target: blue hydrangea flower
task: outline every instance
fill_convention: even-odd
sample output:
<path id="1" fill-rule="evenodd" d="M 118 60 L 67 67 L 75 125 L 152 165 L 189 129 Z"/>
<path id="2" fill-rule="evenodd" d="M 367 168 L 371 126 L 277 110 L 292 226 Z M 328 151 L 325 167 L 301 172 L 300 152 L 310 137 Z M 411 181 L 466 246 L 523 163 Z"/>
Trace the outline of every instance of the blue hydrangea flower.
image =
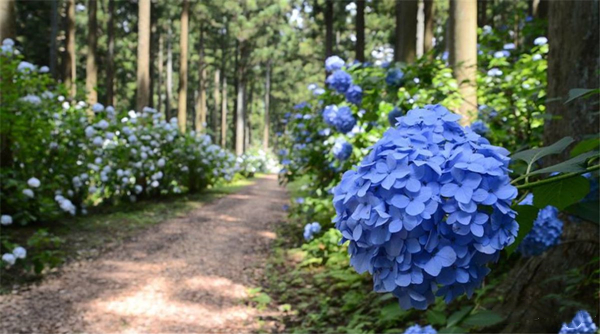
<path id="1" fill-rule="evenodd" d="M 559 334 L 568 334 L 575 333 L 579 334 L 588 333 L 597 333 L 598 329 L 592 318 L 588 312 L 584 310 L 580 310 L 569 324 L 563 323 Z"/>
<path id="2" fill-rule="evenodd" d="M 421 109 L 413 109 L 399 119 L 397 127 L 388 129 L 359 165 L 344 174 L 340 183 L 333 190 L 336 215 L 334 222 L 343 235 L 341 242 L 349 241 L 350 264 L 360 273 L 368 271 L 373 275 L 374 290 L 378 292 L 392 292 L 399 300 L 401 307 L 423 309 L 433 302 L 436 295 L 445 297 L 446 303 L 463 294 L 470 297 L 489 272 L 487 264 L 498 259 L 500 251 L 513 242 L 517 234 L 516 212 L 510 209 L 511 202 L 517 195 L 517 189 L 510 184 L 508 151 L 490 144 L 488 140 L 458 124 L 459 116 L 438 105 L 428 105 Z"/>
<path id="3" fill-rule="evenodd" d="M 430 325 L 422 327 L 416 324 L 406 329 L 407 330 L 403 333 L 406 334 L 437 334 L 437 331 Z"/>
<path id="4" fill-rule="evenodd" d="M 295 198 L 297 199 L 295 200 L 297 204 L 304 204 L 305 201 L 303 197 L 297 197 L 299 198 Z"/>
<path id="5" fill-rule="evenodd" d="M 502 71 L 497 68 L 493 68 L 489 70 L 488 69 L 487 75 L 490 76 L 500 76 L 504 73 Z"/>
<path id="6" fill-rule="evenodd" d="M 306 107 L 310 107 L 310 105 L 306 102 L 304 101 L 299 103 L 294 106 L 294 110 L 297 110 L 302 109 Z"/>
<path id="7" fill-rule="evenodd" d="M 349 74 L 342 70 L 338 70 L 330 74 L 326 80 L 327 85 L 332 89 L 333 89 L 339 93 L 343 94 L 349 89 L 352 84 L 352 78 Z"/>
<path id="8" fill-rule="evenodd" d="M 344 60 L 338 56 L 334 55 L 329 57 L 325 60 L 325 67 L 327 72 L 333 72 L 342 69 L 345 64 Z"/>
<path id="9" fill-rule="evenodd" d="M 385 80 L 388 85 L 394 87 L 399 87 L 403 84 L 404 80 L 404 72 L 399 69 L 394 68 L 388 71 Z"/>
<path id="10" fill-rule="evenodd" d="M 319 223 L 317 222 L 312 222 L 314 223 L 309 223 L 305 225 L 304 229 L 304 233 L 303 235 L 305 240 L 310 240 L 314 238 L 314 234 L 316 234 L 320 232 L 321 231 L 321 227 Z"/>
<path id="11" fill-rule="evenodd" d="M 483 121 L 479 120 L 477 120 L 471 124 L 471 130 L 476 133 L 482 136 L 488 133 L 489 132 L 489 128 L 487 126 Z"/>
<path id="12" fill-rule="evenodd" d="M 399 121 L 396 119 L 402 116 L 402 112 L 399 108 L 395 107 L 394 108 L 388 115 L 388 121 L 391 127 L 392 126 L 396 126 L 397 122 Z"/>
<path id="13" fill-rule="evenodd" d="M 337 116 L 335 120 L 335 126 L 338 131 L 344 134 L 348 133 L 353 129 L 356 124 L 356 120 L 353 115 L 350 107 L 346 106 L 343 106 L 338 108 Z"/>
<path id="14" fill-rule="evenodd" d="M 335 121 L 337 117 L 338 109 L 339 108 L 335 105 L 329 105 L 324 108 L 324 109 L 322 113 L 323 119 L 326 124 L 330 126 L 335 127 Z"/>
<path id="15" fill-rule="evenodd" d="M 335 143 L 332 149 L 332 152 L 335 158 L 341 161 L 345 161 L 346 160 L 351 156 L 352 152 L 352 145 L 342 138 L 338 138 Z"/>
<path id="16" fill-rule="evenodd" d="M 534 45 L 539 46 L 544 45 L 548 43 L 548 39 L 546 37 L 542 36 L 538 37 L 534 40 Z"/>
<path id="17" fill-rule="evenodd" d="M 548 249 L 556 245 L 560 242 L 560 238 L 562 234 L 563 227 L 563 223 L 558 217 L 559 210 L 552 206 L 548 206 L 540 210 L 531 230 L 525 237 L 519 245 L 518 250 L 522 255 L 527 257 L 540 255 Z M 523 201 L 518 204 L 522 205 L 533 205 L 533 194 L 528 194 Z"/>
<path id="18" fill-rule="evenodd" d="M 362 88 L 356 85 L 352 85 L 346 92 L 345 94 L 347 101 L 353 104 L 357 105 L 361 104 L 362 100 Z"/>

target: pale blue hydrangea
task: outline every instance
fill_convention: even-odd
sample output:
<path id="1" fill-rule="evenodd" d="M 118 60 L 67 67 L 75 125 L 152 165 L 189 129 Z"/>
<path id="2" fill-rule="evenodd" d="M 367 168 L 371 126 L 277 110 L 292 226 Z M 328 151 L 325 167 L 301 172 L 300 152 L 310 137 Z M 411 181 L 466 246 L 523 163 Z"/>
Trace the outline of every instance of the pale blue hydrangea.
<path id="1" fill-rule="evenodd" d="M 538 37 L 534 40 L 534 45 L 539 46 L 544 45 L 548 43 L 548 39 L 546 37 L 542 36 Z"/>
<path id="2" fill-rule="evenodd" d="M 373 275 L 374 290 L 378 292 L 392 292 L 399 300 L 402 307 L 424 309 L 434 301 L 436 295 L 445 297 L 446 303 L 463 294 L 470 297 L 489 272 L 487 264 L 498 259 L 501 250 L 513 243 L 518 231 L 515 211 L 511 210 L 511 202 L 517 195 L 517 189 L 510 185 L 507 150 L 491 145 L 488 140 L 458 125 L 459 116 L 438 105 L 428 105 L 423 108 L 409 111 L 406 116 L 400 117 L 397 127 L 388 129 L 355 170 L 346 171 L 340 183 L 333 190 L 336 213 L 335 225 L 343 234 L 342 242 L 349 241 L 350 264 L 360 273 L 368 271 Z"/>
<path id="3" fill-rule="evenodd" d="M 533 224 L 532 228 L 519 245 L 518 250 L 522 255 L 527 257 L 540 255 L 548 249 L 558 244 L 559 244 L 563 228 L 563 223 L 558 217 L 558 209 L 552 206 L 547 206 L 538 212 L 538 215 Z M 533 194 L 528 194 L 523 201 L 518 204 L 522 205 L 533 205 Z"/>
<path id="4" fill-rule="evenodd" d="M 404 334 L 437 334 L 437 331 L 430 325 L 422 327 L 421 326 L 416 324 L 410 327 L 405 330 Z"/>
<path id="5" fill-rule="evenodd" d="M 318 222 L 314 222 L 312 223 L 306 224 L 304 228 L 304 233 L 303 235 L 305 240 L 309 240 L 313 239 L 315 234 L 319 233 L 321 231 L 321 227 L 319 223 Z"/>
<path id="6" fill-rule="evenodd" d="M 343 68 L 345 64 L 344 60 L 338 56 L 334 55 L 327 58 L 325 62 L 325 67 L 327 72 L 333 72 L 339 70 Z"/>
<path id="7" fill-rule="evenodd" d="M 563 323 L 559 334 L 576 334 L 595 333 L 599 330 L 592 318 L 588 312 L 584 310 L 578 311 L 570 324 Z"/>
<path id="8" fill-rule="evenodd" d="M 337 160 L 344 161 L 348 159 L 351 156 L 352 152 L 352 145 L 342 138 L 338 138 L 335 143 L 332 149 L 332 152 L 334 156 Z"/>
<path id="9" fill-rule="evenodd" d="M 504 73 L 502 71 L 497 68 L 493 68 L 489 70 L 488 69 L 487 75 L 490 76 L 500 76 Z"/>
<path id="10" fill-rule="evenodd" d="M 349 74 L 342 70 L 337 70 L 327 77 L 326 82 L 328 86 L 336 91 L 341 94 L 343 94 L 349 89 L 352 84 L 352 78 Z"/>

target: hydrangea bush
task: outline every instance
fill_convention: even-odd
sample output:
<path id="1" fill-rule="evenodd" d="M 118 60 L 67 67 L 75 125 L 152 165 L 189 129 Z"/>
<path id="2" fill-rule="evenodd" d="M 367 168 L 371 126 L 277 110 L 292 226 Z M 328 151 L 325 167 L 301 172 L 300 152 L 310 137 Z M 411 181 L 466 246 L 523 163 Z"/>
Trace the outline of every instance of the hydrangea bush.
<path id="1" fill-rule="evenodd" d="M 563 223 L 558 217 L 558 209 L 552 206 L 547 206 L 539 211 L 532 228 L 519 245 L 518 250 L 522 255 L 527 257 L 540 255 L 548 249 L 556 245 L 560 242 L 560 238 L 562 234 L 563 227 Z M 529 194 L 518 204 L 523 205 L 533 205 L 533 194 Z"/>
<path id="2" fill-rule="evenodd" d="M 592 318 L 588 312 L 584 310 L 578 312 L 570 323 L 563 323 L 563 324 L 558 334 L 574 334 L 597 333 L 598 329 Z"/>
<path id="3" fill-rule="evenodd" d="M 518 193 L 508 177 L 508 151 L 492 145 L 484 138 L 456 123 L 460 117 L 437 105 L 428 105 L 421 109 L 413 109 L 400 118 L 396 128 L 389 129 L 373 147 L 356 169 L 345 172 L 340 184 L 333 190 L 336 213 L 335 225 L 343 234 L 342 242 L 350 241 L 348 251 L 351 256 L 351 265 L 360 273 L 368 271 L 373 275 L 375 292 L 391 292 L 399 298 L 401 307 L 423 309 L 434 301 L 435 295 L 443 296 L 447 302 L 463 294 L 471 295 L 489 272 L 487 264 L 498 259 L 500 251 L 513 242 L 518 232 L 518 225 L 515 220 L 516 214 L 509 206 Z"/>

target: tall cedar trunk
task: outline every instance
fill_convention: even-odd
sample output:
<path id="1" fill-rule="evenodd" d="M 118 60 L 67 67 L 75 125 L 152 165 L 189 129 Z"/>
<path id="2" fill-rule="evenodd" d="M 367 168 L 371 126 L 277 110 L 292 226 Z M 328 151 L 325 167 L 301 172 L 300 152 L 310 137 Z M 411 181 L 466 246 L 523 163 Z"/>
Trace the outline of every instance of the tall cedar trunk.
<path id="1" fill-rule="evenodd" d="M 478 0 L 478 17 L 477 21 L 478 27 L 482 27 L 486 25 L 487 25 L 487 4 L 488 0 Z"/>
<path id="2" fill-rule="evenodd" d="M 216 67 L 214 74 L 214 85 L 213 92 L 214 106 L 213 110 L 211 114 L 211 120 L 212 138 L 214 143 L 218 142 L 217 141 L 217 135 L 218 123 L 217 125 L 218 120 L 217 118 L 220 107 L 220 69 Z"/>
<path id="3" fill-rule="evenodd" d="M 423 47 L 423 51 L 425 55 L 432 50 L 433 46 L 434 29 L 435 21 L 434 17 L 435 13 L 435 0 L 424 0 L 424 28 Z M 430 53 L 429 56 L 433 56 Z"/>
<path id="4" fill-rule="evenodd" d="M 364 14 L 365 10 L 365 0 L 357 0 L 356 3 L 357 8 L 356 21 L 356 60 L 362 63 L 366 62 L 365 61 L 365 18 Z"/>
<path id="5" fill-rule="evenodd" d="M 398 0 L 396 3 L 396 36 L 394 54 L 394 61 L 409 63 L 414 62 L 416 55 L 417 14 L 418 12 L 418 0 Z"/>
<path id="6" fill-rule="evenodd" d="M 418 1 L 417 18 L 416 41 L 416 58 L 422 57 L 424 52 L 423 50 L 424 32 L 425 29 L 424 24 L 425 24 L 424 19 L 424 1 Z"/>
<path id="7" fill-rule="evenodd" d="M 58 80 L 58 70 L 57 72 L 58 60 L 57 56 L 58 48 L 57 44 L 58 30 L 59 21 L 58 4 L 58 0 L 51 0 L 51 25 L 50 48 L 50 72 L 53 78 Z"/>
<path id="8" fill-rule="evenodd" d="M 4 39 L 9 38 L 14 39 L 16 36 L 15 30 L 16 26 L 15 5 L 15 0 L 4 0 L 0 2 L 0 44 Z"/>
<path id="9" fill-rule="evenodd" d="M 151 4 L 151 0 L 138 0 L 138 35 L 137 58 L 137 84 L 136 107 L 138 111 L 149 105 L 150 93 L 149 63 L 150 43 L 150 38 Z"/>
<path id="10" fill-rule="evenodd" d="M 180 53 L 180 64 L 178 98 L 178 123 L 180 131 L 184 133 L 186 132 L 187 116 L 187 93 L 188 77 L 187 79 L 188 71 L 188 51 L 189 17 L 189 4 L 188 0 L 183 0 L 183 6 L 181 14 L 181 20 Z"/>
<path id="11" fill-rule="evenodd" d="M 150 93 L 149 98 L 149 107 L 155 107 L 154 99 L 156 86 L 155 81 L 156 74 L 155 65 L 157 50 L 157 38 L 156 33 L 157 29 L 156 25 L 157 23 L 158 17 L 156 12 L 151 12 L 151 28 L 150 49 L 149 72 L 149 79 L 150 77 L 149 89 Z"/>
<path id="12" fill-rule="evenodd" d="M 106 106 L 114 106 L 114 76 L 115 72 L 114 68 L 115 46 L 114 18 L 115 12 L 115 0 L 108 0 L 108 13 L 107 40 L 108 48 L 107 52 L 106 71 Z"/>
<path id="13" fill-rule="evenodd" d="M 225 149 L 227 142 L 227 115 L 228 111 L 227 106 L 227 77 L 223 75 L 222 95 L 221 118 L 221 147 Z M 226 73 L 223 71 L 224 74 Z"/>
<path id="14" fill-rule="evenodd" d="M 333 42 L 334 36 L 333 32 L 334 10 L 334 5 L 333 0 L 326 0 L 325 19 L 326 32 L 325 45 L 325 56 L 326 58 L 333 55 Z"/>
<path id="15" fill-rule="evenodd" d="M 445 49 L 448 53 L 448 63 L 452 68 L 454 65 L 454 53 L 453 49 L 454 45 L 453 22 L 453 15 L 449 15 L 446 22 L 445 43 Z M 456 9 L 454 9 L 456 2 L 451 0 L 449 3 L 449 13 L 451 13 Z"/>
<path id="16" fill-rule="evenodd" d="M 463 117 L 460 122 L 463 124 L 470 124 L 476 115 L 477 105 L 476 83 L 477 65 L 477 0 L 451 0 L 452 10 L 450 13 L 453 21 L 452 28 L 452 37 L 454 44 L 451 48 L 451 57 L 454 63 L 453 69 L 455 77 L 459 85 L 459 91 L 463 99 L 458 111 Z"/>
<path id="17" fill-rule="evenodd" d="M 566 136 L 571 136 L 579 140 L 586 135 L 597 133 L 600 126 L 597 111 L 597 97 L 586 99 L 579 99 L 564 105 L 570 89 L 577 88 L 598 89 L 599 53 L 599 18 L 597 1 L 551 1 L 549 11 L 548 38 L 550 45 L 550 52 L 548 56 L 548 70 L 547 113 L 554 117 L 546 121 L 544 131 L 544 144 L 550 144 Z M 573 270 L 587 277 L 597 277 L 598 261 L 581 269 L 598 255 L 598 225 L 586 222 L 575 223 L 565 214 L 561 218 L 564 222 L 562 239 L 563 243 L 548 250 L 545 254 L 523 261 L 513 268 L 504 284 L 499 290 L 503 297 L 504 303 L 496 308 L 507 316 L 506 321 L 498 328 L 501 332 L 540 333 L 556 332 L 563 322 L 568 322 L 579 308 L 569 304 L 565 298 L 551 299 L 546 297 L 553 295 L 563 296 L 568 286 L 564 274 Z M 598 296 L 590 291 L 593 286 L 579 288 L 571 298 L 584 305 L 594 319 L 598 319 Z M 546 164 L 552 164 L 566 157 L 556 155 L 544 158 Z M 548 313 L 548 310 L 562 310 L 559 316 L 556 312 Z"/>
<path id="18" fill-rule="evenodd" d="M 245 61 L 247 54 L 247 46 L 246 42 L 240 42 L 240 60 L 238 61 L 237 88 L 237 103 L 236 107 L 235 130 L 235 152 L 238 156 L 244 153 L 244 131 L 245 127 L 244 122 L 245 107 L 246 83 L 246 76 Z"/>
<path id="19" fill-rule="evenodd" d="M 66 25 L 67 29 L 65 42 L 66 48 L 64 63 L 64 80 L 65 86 L 69 89 L 71 98 L 74 98 L 76 94 L 76 65 L 75 42 L 75 0 L 67 0 L 66 17 Z"/>
<path id="20" fill-rule="evenodd" d="M 232 145 L 232 149 L 235 150 L 237 141 L 237 113 L 238 103 L 239 81 L 239 41 L 236 39 L 234 59 L 234 70 L 233 85 L 234 89 L 233 108 L 233 120 L 231 125 L 232 129 L 231 129 L 233 136 Z"/>
<path id="21" fill-rule="evenodd" d="M 535 17 L 541 19 L 547 19 L 548 17 L 550 0 L 533 0 L 532 7 L 532 11 L 533 17 Z"/>
<path id="22" fill-rule="evenodd" d="M 266 72 L 264 106 L 265 104 L 264 119 L 263 142 L 263 148 L 265 151 L 268 150 L 269 144 L 269 139 L 270 117 L 270 104 L 271 82 L 271 61 L 267 61 Z"/>
<path id="23" fill-rule="evenodd" d="M 244 117 L 245 121 L 244 122 L 245 127 L 244 136 L 244 151 L 246 151 L 250 148 L 251 134 L 250 130 L 251 126 L 252 101 L 253 97 L 253 81 L 250 81 L 249 84 L 248 94 L 247 94 L 245 103 Z"/>
<path id="24" fill-rule="evenodd" d="M 171 22 L 169 22 L 168 30 L 167 43 L 167 68 L 166 89 L 165 112 L 166 119 L 170 119 L 171 115 L 172 106 L 173 100 L 173 63 L 172 40 L 172 35 Z"/>
<path id="25" fill-rule="evenodd" d="M 88 27 L 87 46 L 86 69 L 86 86 L 87 100 L 89 105 L 96 103 L 98 99 L 96 87 L 97 85 L 97 0 L 88 0 Z M 88 108 L 88 116 L 93 117 L 94 115 L 90 108 Z"/>
<path id="26" fill-rule="evenodd" d="M 198 97 L 196 101 L 196 110 L 195 129 L 197 133 L 205 132 L 206 118 L 206 72 L 204 44 L 204 31 L 202 26 L 200 29 L 199 54 L 199 60 L 198 64 L 199 70 L 199 78 Z"/>
<path id="27" fill-rule="evenodd" d="M 163 96 L 162 91 L 163 93 L 164 58 L 164 36 L 161 30 L 159 33 L 158 42 L 157 72 L 157 103 L 156 107 L 159 114 L 162 113 L 163 103 Z"/>

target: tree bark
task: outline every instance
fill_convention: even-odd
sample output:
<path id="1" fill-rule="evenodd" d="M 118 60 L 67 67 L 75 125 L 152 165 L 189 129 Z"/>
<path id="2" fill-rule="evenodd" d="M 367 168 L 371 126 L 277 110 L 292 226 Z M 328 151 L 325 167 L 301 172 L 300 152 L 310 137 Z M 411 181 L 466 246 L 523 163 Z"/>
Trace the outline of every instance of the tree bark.
<path id="1" fill-rule="evenodd" d="M 59 21 L 58 4 L 58 0 L 51 0 L 51 25 L 50 48 L 50 73 L 54 79 L 58 80 L 58 73 L 57 69 L 58 61 L 58 48 L 57 44 L 58 30 Z"/>
<path id="2" fill-rule="evenodd" d="M 365 0 L 357 0 L 356 3 L 357 8 L 356 21 L 356 60 L 362 63 L 366 62 L 365 61 L 365 4 Z"/>
<path id="3" fill-rule="evenodd" d="M 250 148 L 251 142 L 251 120 L 253 92 L 253 80 L 248 83 L 249 87 L 248 92 L 245 103 L 244 114 L 244 123 L 245 127 L 244 136 L 244 153 Z"/>
<path id="4" fill-rule="evenodd" d="M 225 75 L 223 75 L 222 97 L 221 116 L 221 147 L 225 149 L 226 148 L 227 140 L 227 112 L 228 114 L 227 105 L 227 79 Z"/>
<path id="5" fill-rule="evenodd" d="M 161 30 L 159 33 L 158 42 L 157 72 L 157 112 L 162 114 L 163 102 L 163 93 L 162 95 L 163 87 L 163 83 L 164 61 L 164 36 Z"/>
<path id="6" fill-rule="evenodd" d="M 89 105 L 92 105 L 98 101 L 98 97 L 96 88 L 97 84 L 97 0 L 88 0 L 88 27 L 87 46 L 86 69 L 86 85 L 87 101 Z M 95 113 L 88 107 L 88 116 L 93 117 Z"/>
<path id="7" fill-rule="evenodd" d="M 178 123 L 180 131 L 184 133 L 186 132 L 187 116 L 187 88 L 188 82 L 187 78 L 188 70 L 188 62 L 187 58 L 188 54 L 188 45 L 189 23 L 189 4 L 188 0 L 183 0 L 183 6 L 181 14 L 181 25 L 180 48 L 181 55 L 180 56 L 180 68 L 178 98 Z"/>
<path id="8" fill-rule="evenodd" d="M 217 130 L 218 126 L 217 121 L 218 123 L 217 117 L 220 106 L 220 69 L 216 67 L 214 74 L 214 91 L 213 89 L 214 107 L 213 111 L 211 114 L 211 122 L 212 136 L 213 142 L 217 143 Z"/>
<path id="9" fill-rule="evenodd" d="M 152 12 L 151 15 L 151 30 L 150 28 L 151 34 L 150 40 L 149 69 L 149 102 L 148 106 L 154 108 L 155 106 L 154 100 L 156 87 L 155 80 L 156 74 L 155 65 L 157 50 L 157 38 L 156 34 L 157 28 L 157 23 L 158 17 L 156 12 Z"/>
<path id="10" fill-rule="evenodd" d="M 196 110 L 195 129 L 198 134 L 205 131 L 206 123 L 206 108 L 206 66 L 205 62 L 204 39 L 204 31 L 202 26 L 200 29 L 199 60 L 198 64 L 199 70 L 199 80 L 198 97 L 196 103 Z"/>
<path id="11" fill-rule="evenodd" d="M 114 106 L 114 68 L 115 46 L 114 18 L 115 12 L 115 0 L 108 0 L 108 16 L 107 39 L 108 48 L 107 51 L 106 74 L 106 106 Z"/>
<path id="12" fill-rule="evenodd" d="M 334 36 L 333 31 L 334 11 L 333 4 L 334 6 L 333 0 L 326 0 L 325 19 L 326 32 L 325 45 L 325 58 L 329 57 L 333 55 L 333 42 Z"/>
<path id="13" fill-rule="evenodd" d="M 395 9 L 396 11 L 396 37 L 394 55 L 394 61 L 409 63 L 414 62 L 416 55 L 417 14 L 418 10 L 418 0 L 397 0 Z"/>
<path id="14" fill-rule="evenodd" d="M 235 126 L 235 152 L 238 156 L 244 153 L 244 131 L 245 127 L 244 122 L 246 86 L 246 78 L 245 59 L 247 47 L 246 42 L 240 42 L 240 48 L 241 58 L 238 65 L 237 84 L 237 98 Z"/>
<path id="15" fill-rule="evenodd" d="M 452 35 L 453 44 L 451 48 L 450 56 L 453 61 L 453 68 L 454 74 L 459 86 L 459 91 L 463 99 L 462 103 L 458 111 L 463 117 L 460 122 L 463 124 L 469 124 L 476 118 L 477 104 L 476 79 L 477 71 L 477 0 L 451 0 L 451 10 L 450 14 L 452 18 Z"/>
<path id="16" fill-rule="evenodd" d="M 423 50 L 424 54 L 426 54 L 432 50 L 433 46 L 434 31 L 435 19 L 435 4 L 434 0 L 424 0 L 424 27 Z M 433 56 L 430 53 L 429 56 Z"/>
<path id="17" fill-rule="evenodd" d="M 486 25 L 487 25 L 487 2 L 490 0 L 478 0 L 478 17 L 477 21 L 478 23 L 478 27 L 482 27 Z"/>
<path id="18" fill-rule="evenodd" d="M 76 94 L 76 65 L 75 42 L 75 0 L 67 0 L 66 16 L 67 22 L 66 21 L 67 26 L 66 37 L 65 41 L 66 49 L 64 63 L 64 81 L 65 85 L 69 90 L 71 98 L 74 98 Z"/>
<path id="19" fill-rule="evenodd" d="M 137 84 L 136 107 L 138 111 L 149 105 L 150 93 L 149 63 L 150 43 L 151 32 L 150 28 L 151 14 L 151 0 L 138 0 L 138 37 L 137 60 Z"/>
<path id="20" fill-rule="evenodd" d="M 165 111 L 165 115 L 168 121 L 170 119 L 171 115 L 173 96 L 173 63 L 172 40 L 172 35 L 171 22 L 169 22 L 168 30 L 167 43 L 167 73 L 166 86 L 167 84 L 166 90 Z"/>
<path id="21" fill-rule="evenodd" d="M 0 2 L 0 43 L 5 39 L 10 38 L 14 40 L 16 36 L 15 28 L 16 24 L 15 7 L 15 0 L 5 0 Z"/>
<path id="22" fill-rule="evenodd" d="M 266 68 L 265 91 L 264 103 L 265 107 L 264 118 L 263 143 L 263 149 L 266 151 L 269 147 L 269 139 L 270 117 L 270 104 L 271 82 L 271 62 L 268 60 Z"/>

